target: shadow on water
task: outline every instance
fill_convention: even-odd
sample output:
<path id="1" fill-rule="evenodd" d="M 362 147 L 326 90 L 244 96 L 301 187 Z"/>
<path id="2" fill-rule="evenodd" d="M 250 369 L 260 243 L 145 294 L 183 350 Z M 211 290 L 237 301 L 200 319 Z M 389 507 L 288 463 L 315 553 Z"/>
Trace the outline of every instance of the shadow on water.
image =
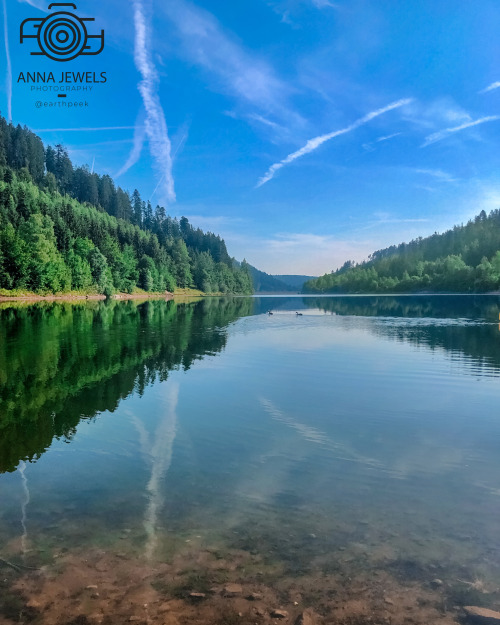
<path id="1" fill-rule="evenodd" d="M 228 324 L 252 311 L 253 302 L 249 299 L 213 299 L 178 305 L 175 301 L 124 302 L 94 302 L 82 304 L 39 304 L 27 307 L 9 305 L 0 311 L 0 472 L 14 471 L 20 462 L 36 460 L 51 444 L 53 437 L 71 440 L 81 419 L 90 419 L 102 411 L 114 411 L 121 400 L 133 393 L 143 394 L 145 389 L 156 381 L 166 380 L 170 371 L 179 368 L 188 370 L 194 361 L 219 352 L 226 347 Z"/>

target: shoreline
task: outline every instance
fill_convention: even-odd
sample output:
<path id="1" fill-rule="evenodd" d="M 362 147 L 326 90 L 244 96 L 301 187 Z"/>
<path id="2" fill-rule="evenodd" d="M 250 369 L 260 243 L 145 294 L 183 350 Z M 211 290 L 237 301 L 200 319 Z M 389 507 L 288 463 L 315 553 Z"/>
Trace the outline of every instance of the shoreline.
<path id="1" fill-rule="evenodd" d="M 34 294 L 27 294 L 19 296 L 0 296 L 0 302 L 42 302 L 65 301 L 71 302 L 74 301 L 103 301 L 109 298 L 102 294 L 91 294 L 87 295 L 71 294 L 66 294 L 58 295 L 56 294 L 43 296 Z M 167 292 L 165 293 L 135 293 L 131 294 L 123 293 L 119 293 L 112 295 L 109 299 L 121 301 L 144 299 L 164 299 L 169 300 L 174 299 L 175 294 Z"/>

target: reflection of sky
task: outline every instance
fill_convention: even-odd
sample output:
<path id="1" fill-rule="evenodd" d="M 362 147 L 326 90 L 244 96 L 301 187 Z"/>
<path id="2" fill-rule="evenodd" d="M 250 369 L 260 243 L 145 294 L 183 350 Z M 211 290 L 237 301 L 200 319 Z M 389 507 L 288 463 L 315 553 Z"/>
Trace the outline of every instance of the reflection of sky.
<path id="1" fill-rule="evenodd" d="M 30 468 L 30 490 L 38 495 L 30 504 L 30 523 L 34 523 L 43 510 L 53 511 L 70 502 L 92 518 L 111 517 L 122 527 L 144 527 L 146 555 L 156 553 L 159 527 L 168 528 L 171 520 L 193 516 L 193 526 L 232 527 L 242 521 L 248 502 L 273 507 L 283 493 L 291 493 L 313 511 L 315 505 L 338 505 L 348 493 L 361 496 L 367 487 L 374 498 L 384 495 L 385 505 L 403 507 L 406 500 L 432 492 L 436 516 L 451 497 L 460 514 L 460 506 L 468 506 L 468 496 L 496 498 L 498 491 L 498 444 L 500 440 L 498 382 L 471 369 L 471 361 L 440 350 L 431 351 L 373 331 L 378 322 L 376 318 L 317 316 L 301 318 L 265 315 L 242 318 L 230 327 L 227 348 L 220 354 L 194 363 L 189 372 L 173 371 L 167 380 L 123 401 L 113 414 L 104 413 L 92 422 L 80 423 L 75 439 L 68 445 L 58 441 Z M 20 493 L 9 489 L 13 476 L 1 478 L 8 507 Z M 477 331 L 477 326 L 463 326 L 461 337 Z"/>

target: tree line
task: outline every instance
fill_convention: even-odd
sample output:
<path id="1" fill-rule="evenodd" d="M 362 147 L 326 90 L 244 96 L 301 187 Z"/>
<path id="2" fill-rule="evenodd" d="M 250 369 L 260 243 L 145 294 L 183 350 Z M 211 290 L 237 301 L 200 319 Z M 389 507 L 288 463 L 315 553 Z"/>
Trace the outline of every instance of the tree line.
<path id="1" fill-rule="evenodd" d="M 349 260 L 339 269 L 314 280 L 308 281 L 304 286 L 304 291 L 311 293 L 384 293 L 413 292 L 461 292 L 465 293 L 494 291 L 500 289 L 500 210 L 496 209 L 487 214 L 483 211 L 465 225 L 456 226 L 442 234 L 434 233 L 431 237 L 422 238 L 374 252 L 367 260 L 358 264 Z"/>
<path id="2" fill-rule="evenodd" d="M 14 126 L 0 116 L 0 289 L 49 293 L 73 291 L 95 292 L 109 295 L 117 291 L 130 293 L 139 288 L 145 291 L 172 291 L 177 287 L 194 287 L 208 293 L 250 293 L 254 290 L 246 262 L 239 265 L 229 256 L 225 243 L 220 236 L 194 228 L 184 216 L 179 220 L 167 215 L 164 207 L 152 207 L 151 202 L 142 199 L 137 189 L 131 195 L 116 185 L 109 175 L 101 176 L 84 167 L 74 167 L 66 149 L 61 145 L 45 147 L 40 138 L 26 127 Z"/>

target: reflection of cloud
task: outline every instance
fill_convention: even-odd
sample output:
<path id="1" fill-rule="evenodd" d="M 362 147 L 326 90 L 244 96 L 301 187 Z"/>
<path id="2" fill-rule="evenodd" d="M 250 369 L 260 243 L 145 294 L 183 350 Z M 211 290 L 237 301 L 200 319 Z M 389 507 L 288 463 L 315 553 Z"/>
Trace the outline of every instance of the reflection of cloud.
<path id="1" fill-rule="evenodd" d="M 146 461 L 151 464 L 151 476 L 146 488 L 148 497 L 148 504 L 145 512 L 144 525 L 147 537 L 145 552 L 147 560 L 152 558 L 157 545 L 157 524 L 159 511 L 162 504 L 161 487 L 172 461 L 173 447 L 176 436 L 177 422 L 177 408 L 179 389 L 179 383 L 168 382 L 167 390 L 166 412 L 157 428 L 152 441 L 142 421 L 135 416 L 132 420 L 138 431 L 141 452 Z"/>
<path id="2" fill-rule="evenodd" d="M 278 408 L 269 400 L 261 397 L 260 401 L 267 413 L 275 420 L 291 428 L 307 441 L 322 446 L 327 450 L 335 453 L 337 458 L 341 460 L 360 463 L 364 465 L 382 468 L 381 463 L 373 459 L 364 456 L 355 451 L 348 445 L 335 442 L 325 433 L 297 421 L 283 412 Z"/>
<path id="3" fill-rule="evenodd" d="M 26 523 L 27 519 L 27 507 L 30 501 L 30 494 L 28 486 L 28 482 L 25 474 L 26 466 L 25 462 L 21 460 L 19 467 L 19 472 L 21 476 L 23 488 L 24 495 L 24 499 L 22 503 L 22 512 L 21 523 L 23 531 L 21 539 L 21 545 L 23 557 L 24 558 L 27 552 L 27 543 L 28 535 Z"/>

